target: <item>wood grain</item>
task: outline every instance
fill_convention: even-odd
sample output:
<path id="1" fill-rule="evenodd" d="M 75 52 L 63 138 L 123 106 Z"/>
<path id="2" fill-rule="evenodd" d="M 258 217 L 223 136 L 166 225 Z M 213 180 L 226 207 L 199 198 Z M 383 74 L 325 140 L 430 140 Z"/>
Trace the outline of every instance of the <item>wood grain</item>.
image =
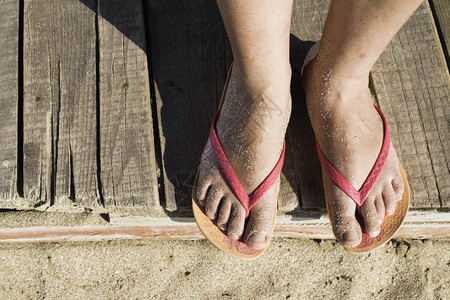
<path id="1" fill-rule="evenodd" d="M 412 193 L 411 208 L 442 207 L 450 207 L 450 178 L 449 173 L 450 151 L 450 134 L 448 121 L 450 117 L 449 93 L 450 89 L 448 72 L 432 19 L 428 4 L 424 3 L 415 13 L 394 38 L 376 63 L 372 71 L 372 81 L 380 106 L 387 118 L 394 146 L 407 174 Z"/>
<path id="2" fill-rule="evenodd" d="M 91 207 L 97 205 L 96 115 L 96 101 L 95 0 L 83 2 L 73 0 L 52 2 L 44 0 L 26 0 L 24 6 L 24 196 L 38 206 L 56 205 L 69 207 L 74 205 Z"/>
<path id="3" fill-rule="evenodd" d="M 446 0 L 429 0 L 430 4 L 433 10 L 434 18 L 437 27 L 441 37 L 441 43 L 445 53 L 446 54 L 447 66 L 449 62 L 450 44 L 450 1 Z"/>
<path id="4" fill-rule="evenodd" d="M 0 154 L 0 207 L 14 207 L 14 199 L 16 198 L 17 182 L 17 174 L 18 116 L 18 70 L 19 64 L 18 60 L 19 34 L 19 5 L 18 1 L 12 0 L 0 1 L 0 4 L 0 71 Z"/>
<path id="5" fill-rule="evenodd" d="M 138 1 L 115 0 L 111 1 L 99 0 L 99 30 L 100 42 L 99 47 L 100 59 L 99 63 L 100 83 L 99 87 L 100 105 L 100 151 L 102 194 L 106 206 L 121 207 L 143 207 L 159 204 L 157 182 L 151 109 L 150 104 L 149 72 L 147 64 L 145 33 L 142 2 Z"/>

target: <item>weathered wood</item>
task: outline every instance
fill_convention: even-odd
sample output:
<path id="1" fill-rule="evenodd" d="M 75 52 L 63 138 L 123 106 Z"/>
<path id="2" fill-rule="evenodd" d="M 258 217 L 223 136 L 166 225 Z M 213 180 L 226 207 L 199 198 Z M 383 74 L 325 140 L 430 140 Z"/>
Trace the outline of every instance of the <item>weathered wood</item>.
<path id="1" fill-rule="evenodd" d="M 191 207 L 191 190 L 203 148 L 206 144 L 210 122 L 216 110 L 225 80 L 227 69 L 231 62 L 231 53 L 220 16 L 215 2 L 202 0 L 197 2 L 175 1 L 168 2 L 159 0 L 146 2 L 148 21 L 148 28 L 151 40 L 152 70 L 155 88 L 163 164 L 164 185 L 167 210 L 172 211 Z"/>
<path id="2" fill-rule="evenodd" d="M 450 134 L 448 123 L 450 116 L 450 108 L 449 97 L 450 85 L 447 67 L 432 20 L 432 16 L 426 1 L 414 14 L 390 43 L 375 65 L 372 71 L 372 82 L 381 108 L 387 117 L 393 142 L 407 174 L 412 193 L 411 208 L 440 207 L 450 207 L 450 178 L 449 174 L 450 152 Z"/>
<path id="3" fill-rule="evenodd" d="M 7 0 L 0 2 L 0 68 L 0 151 L 0 208 L 14 206 L 14 198 L 16 198 L 17 176 L 18 110 L 18 75 L 19 19 L 19 2 L 15 0 Z"/>
<path id="4" fill-rule="evenodd" d="M 447 56 L 447 60 L 449 59 L 450 49 L 450 1 L 446 0 L 430 0 L 430 4 L 432 7 L 434 15 L 434 19 L 441 37 L 442 38 L 441 43 Z"/>
<path id="5" fill-rule="evenodd" d="M 150 97 L 150 93 L 147 63 L 144 20 L 141 1 L 112 0 L 114 1 L 99 0 L 99 32 L 100 40 L 99 49 L 100 59 L 99 64 L 100 88 L 100 152 L 102 193 L 105 206 L 130 207 L 144 207 L 158 204 L 158 194 Z"/>
<path id="6" fill-rule="evenodd" d="M 50 227 L 10 228 L 0 229 L 0 244 L 15 243 L 58 242 L 69 241 L 98 241 L 118 239 L 147 239 L 182 240 L 205 239 L 193 219 L 145 218 L 130 218 L 112 217 L 111 225 L 101 226 Z M 408 215 L 403 226 L 393 238 L 446 239 L 450 239 L 450 225 L 448 213 L 417 212 Z M 327 218 L 285 218 L 278 217 L 274 237 L 308 238 L 313 239 L 335 239 Z"/>
<path id="7" fill-rule="evenodd" d="M 53 2 L 44 0 L 25 0 L 24 5 L 24 157 L 24 196 L 36 205 L 85 206 L 97 206 L 96 115 L 96 62 L 95 1 L 70 0 Z"/>
<path id="8" fill-rule="evenodd" d="M 291 22 L 291 33 L 296 37 L 302 41 L 312 41 L 316 42 L 321 38 L 322 30 L 324 25 L 327 12 L 330 0 L 324 1 L 304 1 L 296 0 L 293 2 L 293 6 Z M 296 62 L 301 65 L 303 64 L 303 60 Z"/>
<path id="9" fill-rule="evenodd" d="M 287 133 L 286 140 L 291 143 L 293 162 L 289 167 L 295 175 L 289 182 L 297 184 L 302 209 L 325 209 L 325 204 L 320 165 L 316 152 L 314 135 L 307 112 L 305 99 L 300 77 L 302 66 L 307 52 L 314 42 L 320 39 L 323 26 L 325 19 L 328 6 L 328 1 L 294 1 L 291 22 L 290 59 L 293 72 L 293 76 L 291 86 L 291 90 L 293 105 L 291 119 Z M 292 189 L 295 186 L 291 184 Z"/>

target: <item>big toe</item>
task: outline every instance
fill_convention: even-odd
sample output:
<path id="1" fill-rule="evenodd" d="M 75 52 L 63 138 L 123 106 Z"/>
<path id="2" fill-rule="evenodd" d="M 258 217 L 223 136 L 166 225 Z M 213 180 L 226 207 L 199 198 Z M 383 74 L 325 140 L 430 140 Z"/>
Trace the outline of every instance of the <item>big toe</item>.
<path id="1" fill-rule="evenodd" d="M 260 250 L 266 247 L 268 244 L 272 235 L 273 220 L 264 218 L 254 217 L 251 216 L 247 225 L 246 235 L 244 240 L 247 245 L 251 248 L 255 250 Z"/>
<path id="2" fill-rule="evenodd" d="M 337 240 L 343 245 L 347 247 L 354 247 L 360 244 L 362 239 L 362 235 L 361 228 L 359 224 L 355 218 L 350 217 L 341 218 L 340 222 L 337 222 L 334 229 Z"/>
<path id="3" fill-rule="evenodd" d="M 362 232 L 361 227 L 354 214 L 349 213 L 349 214 L 344 213 L 342 210 L 338 210 L 330 213 L 334 214 L 331 219 L 333 231 L 336 238 L 343 246 L 348 247 L 354 247 L 360 244 L 362 239 Z"/>
<path id="4" fill-rule="evenodd" d="M 328 198 L 328 205 L 333 231 L 336 238 L 344 247 L 354 247 L 360 244 L 362 239 L 362 232 L 361 227 L 357 219 L 355 213 L 357 209 L 354 201 L 344 194 L 344 192 L 334 185 L 328 185 L 330 181 L 324 181 L 325 187 L 325 193 L 331 195 L 335 194 L 336 198 Z"/>
<path id="5" fill-rule="evenodd" d="M 271 237 L 273 233 L 274 221 L 275 215 L 276 203 L 270 203 L 271 201 L 264 201 L 262 198 L 259 203 L 252 208 L 245 230 L 245 235 L 244 240 L 247 245 L 251 248 L 255 250 L 260 250 L 265 248 L 269 244 Z"/>

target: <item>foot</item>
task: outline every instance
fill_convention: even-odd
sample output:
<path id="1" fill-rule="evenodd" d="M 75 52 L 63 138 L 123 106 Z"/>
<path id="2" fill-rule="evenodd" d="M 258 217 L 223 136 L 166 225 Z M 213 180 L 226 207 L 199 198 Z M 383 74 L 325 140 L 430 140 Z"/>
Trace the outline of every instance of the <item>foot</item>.
<path id="1" fill-rule="evenodd" d="M 305 67 L 303 75 L 308 111 L 318 144 L 329 161 L 357 190 L 361 187 L 371 170 L 379 154 L 383 139 L 383 123 L 378 113 L 374 107 L 368 85 L 368 76 L 351 77 L 340 69 L 334 69 L 331 62 L 320 55 L 315 58 Z M 361 208 L 362 217 L 366 233 L 371 237 L 376 237 L 380 232 L 380 226 L 385 215 L 392 215 L 395 211 L 396 203 L 402 196 L 404 188 L 399 169 L 397 156 L 394 148 L 391 143 L 386 163 L 378 179 Z M 347 247 L 355 247 L 360 244 L 362 237 L 362 229 L 355 216 L 356 206 L 353 200 L 338 187 L 322 169 L 324 190 L 328 203 L 330 216 L 334 233 L 338 241 Z"/>
<path id="2" fill-rule="evenodd" d="M 291 103 L 289 90 L 290 74 L 290 69 L 286 68 L 286 72 L 272 73 L 263 72 L 260 77 L 256 71 L 252 76 L 245 75 L 240 66 L 236 62 L 233 67 L 221 112 L 217 122 L 216 128 L 219 140 L 236 174 L 248 195 L 265 179 L 275 166 L 281 154 L 285 133 L 291 109 Z M 221 172 L 209 140 L 208 140 L 201 159 L 197 189 L 194 194 L 200 204 L 204 206 L 207 216 L 216 222 L 217 226 L 226 232 L 229 237 L 234 240 L 241 240 L 254 250 L 259 250 L 266 247 L 272 235 L 273 221 L 279 187 L 279 179 L 264 195 L 251 210 L 247 222 L 245 218 L 245 210 L 228 184 L 226 179 Z"/>

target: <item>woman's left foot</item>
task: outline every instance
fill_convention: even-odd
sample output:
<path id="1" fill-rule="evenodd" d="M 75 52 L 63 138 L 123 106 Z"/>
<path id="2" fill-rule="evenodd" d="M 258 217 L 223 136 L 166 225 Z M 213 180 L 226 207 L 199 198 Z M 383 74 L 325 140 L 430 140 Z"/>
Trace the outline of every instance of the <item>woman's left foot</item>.
<path id="1" fill-rule="evenodd" d="M 339 72 L 333 70 L 332 63 L 325 58 L 319 56 L 311 61 L 305 68 L 303 75 L 308 111 L 318 144 L 324 154 L 328 160 L 350 184 L 358 190 L 363 184 L 371 170 L 380 152 L 383 139 L 383 124 L 379 114 L 373 106 L 372 99 L 368 86 L 368 77 L 351 79 L 347 76 L 339 76 Z M 402 197 L 404 186 L 399 169 L 397 156 L 392 143 L 385 165 L 378 179 L 361 208 L 361 212 L 366 232 L 370 237 L 376 237 L 380 232 L 380 226 L 385 215 L 390 215 L 394 213 L 396 208 L 396 202 Z M 334 183 L 324 171 L 322 171 L 325 195 L 327 199 L 334 233 L 338 241 L 347 247 L 354 247 L 360 244 L 362 237 L 362 229 L 355 216 L 356 206 L 355 202 Z"/>

